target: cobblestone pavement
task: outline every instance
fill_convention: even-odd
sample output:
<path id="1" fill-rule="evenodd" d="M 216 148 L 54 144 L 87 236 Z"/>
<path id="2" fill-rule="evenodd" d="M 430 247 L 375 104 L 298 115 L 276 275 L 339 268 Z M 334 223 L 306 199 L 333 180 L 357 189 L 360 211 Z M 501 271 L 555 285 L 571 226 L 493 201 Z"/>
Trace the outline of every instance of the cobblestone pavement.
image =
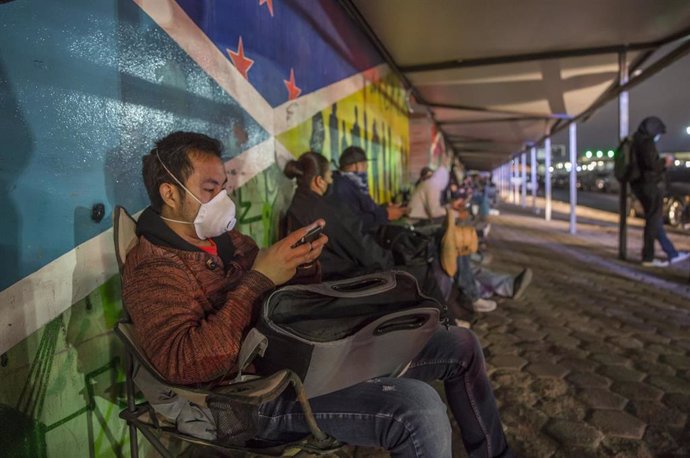
<path id="1" fill-rule="evenodd" d="M 533 282 L 520 301 L 500 300 L 497 311 L 478 317 L 473 327 L 483 344 L 489 370 L 509 440 L 520 457 L 574 457 L 605 456 L 628 457 L 690 456 L 690 284 L 688 278 L 690 267 L 687 262 L 667 269 L 643 268 L 638 263 L 617 261 L 617 228 L 615 221 L 593 214 L 578 226 L 578 236 L 568 235 L 565 221 L 545 222 L 527 212 L 514 209 L 495 219 L 490 238 L 491 269 L 517 273 L 524 264 L 534 270 Z M 639 262 L 641 230 L 634 225 L 629 232 L 629 257 Z M 679 249 L 690 249 L 690 237 L 674 235 L 674 241 Z"/>

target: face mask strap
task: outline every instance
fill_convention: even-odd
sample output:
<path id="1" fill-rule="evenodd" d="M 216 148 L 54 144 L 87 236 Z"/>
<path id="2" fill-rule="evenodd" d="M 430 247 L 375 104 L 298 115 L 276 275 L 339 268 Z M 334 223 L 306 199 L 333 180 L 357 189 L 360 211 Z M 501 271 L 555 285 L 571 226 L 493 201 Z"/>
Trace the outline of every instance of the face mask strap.
<path id="1" fill-rule="evenodd" d="M 156 156 L 163 167 L 170 176 L 187 192 L 201 205 L 203 205 L 203 203 L 190 191 L 185 187 L 177 177 L 174 176 L 161 159 L 158 152 L 158 150 L 156 147 L 155 152 Z"/>
<path id="2" fill-rule="evenodd" d="M 183 224 L 187 224 L 192 225 L 195 223 L 186 221 L 177 220 L 160 216 L 161 219 L 168 221 Z"/>

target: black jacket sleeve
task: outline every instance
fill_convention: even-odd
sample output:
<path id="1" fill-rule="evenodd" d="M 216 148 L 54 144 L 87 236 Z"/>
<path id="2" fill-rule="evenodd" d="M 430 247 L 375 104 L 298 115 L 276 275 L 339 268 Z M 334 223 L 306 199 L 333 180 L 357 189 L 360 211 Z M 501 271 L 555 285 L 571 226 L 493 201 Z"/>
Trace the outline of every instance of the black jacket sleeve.
<path id="1" fill-rule="evenodd" d="M 372 236 L 363 231 L 362 224 L 355 216 L 343 210 L 339 219 L 343 229 L 340 233 L 340 242 L 346 250 L 362 267 L 369 268 L 377 266 L 384 270 L 392 268 L 394 264 L 392 253 L 379 245 Z"/>
<path id="2" fill-rule="evenodd" d="M 333 203 L 344 205 L 348 207 L 352 213 L 360 217 L 362 223 L 362 227 L 365 232 L 373 231 L 379 226 L 388 222 L 387 212 L 385 206 L 377 205 L 370 196 L 360 191 L 348 178 L 339 175 L 334 177 L 334 191 L 327 199 Z"/>

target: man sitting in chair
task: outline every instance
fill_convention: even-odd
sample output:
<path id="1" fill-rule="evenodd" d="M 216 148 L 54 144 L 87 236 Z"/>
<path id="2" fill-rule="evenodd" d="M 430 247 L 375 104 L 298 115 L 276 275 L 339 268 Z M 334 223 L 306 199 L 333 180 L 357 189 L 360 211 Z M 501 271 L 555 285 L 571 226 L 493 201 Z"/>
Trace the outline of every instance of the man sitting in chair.
<path id="1" fill-rule="evenodd" d="M 160 140 L 143 159 L 143 176 L 151 204 L 142 214 L 137 224 L 138 245 L 127 256 L 123 274 L 123 300 L 131 317 L 137 341 L 155 368 L 171 382 L 194 385 L 208 383 L 236 370 L 238 353 L 243 337 L 254 323 L 263 297 L 275 287 L 291 281 L 316 281 L 319 274 L 318 257 L 327 239 L 324 235 L 313 242 L 295 246 L 297 241 L 322 220 L 297 230 L 269 247 L 260 250 L 252 239 L 235 230 L 235 207 L 225 188 L 226 174 L 221 157 L 222 143 L 199 133 L 175 132 Z M 463 441 L 471 456 L 512 456 L 503 433 L 495 401 L 486 372 L 481 347 L 475 335 L 464 328 L 440 329 L 411 363 L 403 377 L 377 379 L 312 399 L 311 406 L 322 430 L 342 442 L 354 445 L 384 447 L 396 457 L 428 456 L 438 458 L 451 456 L 451 427 L 440 395 L 424 381 L 444 380 L 449 405 L 462 430 Z M 258 420 L 259 439 L 290 440 L 310 432 L 293 391 L 287 390 L 276 400 L 260 405 Z"/>

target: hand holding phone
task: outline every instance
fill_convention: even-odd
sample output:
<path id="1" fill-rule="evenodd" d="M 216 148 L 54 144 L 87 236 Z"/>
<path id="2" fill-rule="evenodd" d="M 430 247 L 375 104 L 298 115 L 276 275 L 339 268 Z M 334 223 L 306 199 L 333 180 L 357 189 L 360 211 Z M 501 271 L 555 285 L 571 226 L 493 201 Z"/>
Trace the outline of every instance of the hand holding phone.
<path id="1" fill-rule="evenodd" d="M 291 248 L 294 248 L 298 246 L 302 245 L 306 243 L 311 243 L 318 239 L 323 231 L 323 226 L 317 225 L 301 238 L 294 244 L 293 244 Z"/>
<path id="2" fill-rule="evenodd" d="M 264 275 L 276 285 L 280 285 L 290 280 L 295 274 L 298 267 L 303 268 L 313 263 L 320 255 L 322 250 L 328 239 L 323 230 L 326 221 L 320 219 L 305 233 L 305 228 L 298 229 L 269 247 L 259 250 L 253 264 L 252 269 Z M 310 247 L 301 246 L 309 242 Z M 304 234 L 303 236 L 298 238 L 298 234 Z"/>

